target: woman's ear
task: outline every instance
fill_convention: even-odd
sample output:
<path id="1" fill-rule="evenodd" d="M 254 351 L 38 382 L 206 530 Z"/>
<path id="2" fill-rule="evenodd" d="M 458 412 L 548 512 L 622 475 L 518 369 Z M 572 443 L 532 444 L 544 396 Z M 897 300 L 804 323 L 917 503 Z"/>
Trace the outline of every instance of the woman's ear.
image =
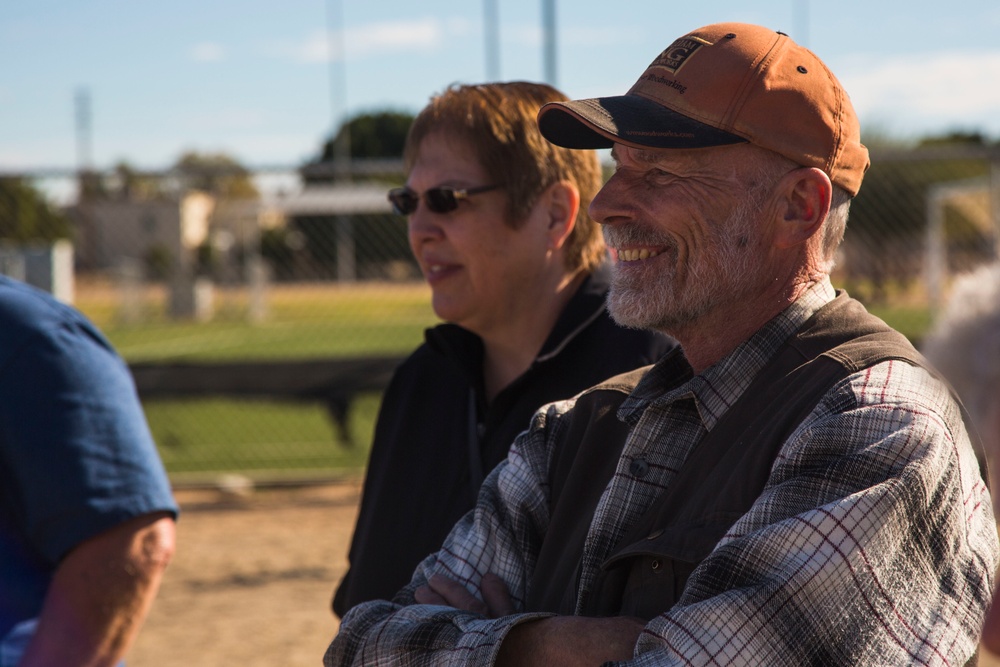
<path id="1" fill-rule="evenodd" d="M 552 184 L 541 197 L 541 201 L 545 202 L 548 224 L 547 231 L 549 250 L 556 250 L 561 248 L 574 228 L 580 205 L 580 197 L 578 189 L 571 183 L 567 181 L 561 181 Z"/>
<path id="2" fill-rule="evenodd" d="M 775 245 L 779 248 L 789 248 L 805 242 L 816 234 L 821 228 L 829 213 L 832 194 L 832 184 L 827 174 L 816 168 L 804 168 L 790 171 L 781 181 L 778 190 L 781 194 L 780 208 Z"/>

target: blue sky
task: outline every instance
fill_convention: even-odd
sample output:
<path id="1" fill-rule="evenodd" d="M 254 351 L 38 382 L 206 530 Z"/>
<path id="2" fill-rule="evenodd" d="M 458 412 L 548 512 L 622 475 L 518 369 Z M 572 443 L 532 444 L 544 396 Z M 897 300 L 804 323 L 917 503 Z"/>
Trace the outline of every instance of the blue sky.
<path id="1" fill-rule="evenodd" d="M 250 166 L 296 165 L 316 155 L 323 140 L 346 114 L 388 108 L 417 111 L 433 93 L 454 82 L 477 82 L 487 79 L 482 2 L 469 0 L 174 0 L 1 0 L 0 5 L 0 171 L 74 166 L 78 161 L 73 98 L 84 87 L 90 95 L 92 163 L 101 168 L 125 160 L 140 168 L 167 168 L 184 150 L 225 151 Z M 866 129 L 901 138 L 956 129 L 977 130 L 1000 139 L 1000 1 L 964 0 L 948 3 L 913 0 L 770 1 L 724 0 L 681 3 L 646 0 L 557 0 L 557 85 L 573 98 L 624 93 L 649 62 L 676 37 L 703 24 L 731 20 L 757 23 L 786 32 L 815 51 L 845 83 Z M 541 0 L 499 0 L 500 79 L 543 79 Z M 343 40 L 337 43 L 344 59 L 331 67 L 327 38 L 331 9 Z"/>

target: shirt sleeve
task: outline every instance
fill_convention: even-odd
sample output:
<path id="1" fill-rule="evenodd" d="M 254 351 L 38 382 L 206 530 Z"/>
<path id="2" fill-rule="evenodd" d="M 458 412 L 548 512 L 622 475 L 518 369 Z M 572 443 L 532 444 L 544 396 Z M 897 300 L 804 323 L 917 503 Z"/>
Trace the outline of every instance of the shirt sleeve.
<path id="1" fill-rule="evenodd" d="M 517 438 L 506 461 L 496 468 L 485 480 L 476 505 L 452 530 L 441 549 L 419 565 L 411 582 L 390 601 L 373 601 L 356 606 L 344 617 L 339 632 L 324 657 L 324 665 L 385 665 L 394 664 L 423 665 L 492 664 L 507 632 L 517 624 L 552 614 L 519 613 L 494 620 L 445 606 L 415 605 L 414 591 L 437 572 L 463 584 L 480 599 L 480 584 L 484 574 L 491 572 L 500 576 L 509 587 L 516 609 L 523 609 L 527 583 L 535 564 L 534 560 L 548 524 L 548 470 L 555 423 L 566 402 L 549 406 L 536 414 L 530 429 Z"/>
<path id="2" fill-rule="evenodd" d="M 693 573 L 678 605 L 648 624 L 628 665 L 752 664 L 785 665 L 818 664 L 869 664 L 876 655 L 880 664 L 962 664 L 974 654 L 991 593 L 998 556 L 997 535 L 988 494 L 954 400 L 920 369 L 893 360 L 852 376 L 828 395 L 783 446 L 763 494 Z"/>
<path id="3" fill-rule="evenodd" d="M 130 518 L 161 510 L 176 515 L 177 508 L 126 365 L 101 335 L 84 320 L 68 318 L 57 324 L 38 328 L 11 353 L 0 378 L 0 436 L 3 442 L 2 458 L 10 476 L 12 508 L 33 551 L 53 565 L 74 545 Z"/>

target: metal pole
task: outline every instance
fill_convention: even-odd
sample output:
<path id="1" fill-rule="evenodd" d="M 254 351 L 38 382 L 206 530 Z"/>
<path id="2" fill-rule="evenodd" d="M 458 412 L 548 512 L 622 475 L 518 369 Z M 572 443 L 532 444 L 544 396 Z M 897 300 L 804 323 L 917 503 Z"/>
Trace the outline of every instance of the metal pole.
<path id="1" fill-rule="evenodd" d="M 330 68 L 331 98 L 331 108 L 333 136 L 337 138 L 339 122 L 339 140 L 335 141 L 333 148 L 336 178 L 350 179 L 350 152 L 351 147 L 349 125 L 347 119 L 346 70 L 342 7 L 341 0 L 328 0 L 328 41 Z"/>
<path id="2" fill-rule="evenodd" d="M 499 22 L 497 0 L 484 0 L 484 36 L 486 71 L 486 77 L 488 81 L 498 81 L 500 77 L 500 65 Z"/>
<path id="3" fill-rule="evenodd" d="M 795 15 L 794 20 L 794 29 L 796 33 L 794 37 L 795 42 L 804 47 L 808 48 L 809 44 L 809 0 L 794 0 L 793 9 Z"/>
<path id="4" fill-rule="evenodd" d="M 990 153 L 990 181 L 989 190 L 990 212 L 992 223 L 992 227 L 994 234 L 994 259 L 1000 259 L 1000 148 L 993 148 Z"/>
<path id="5" fill-rule="evenodd" d="M 933 186 L 928 189 L 925 201 L 927 216 L 925 270 L 925 278 L 929 304 L 933 312 L 939 312 L 943 302 L 944 286 L 946 277 L 947 263 L 944 233 L 944 207 L 947 197 L 947 189 L 939 186 Z"/>
<path id="6" fill-rule="evenodd" d="M 89 91 L 85 88 L 79 88 L 75 96 L 75 108 L 77 148 L 77 162 L 78 170 L 82 173 L 89 171 L 92 165 L 91 142 L 91 111 Z"/>
<path id="7" fill-rule="evenodd" d="M 544 47 L 543 60 L 545 81 L 553 86 L 557 86 L 556 37 L 556 13 L 555 0 L 542 0 Z"/>
<path id="8" fill-rule="evenodd" d="M 75 92 L 75 119 L 77 150 L 77 213 L 79 237 L 77 241 L 84 257 L 80 263 L 97 262 L 100 243 L 98 237 L 98 228 L 91 211 L 90 202 L 94 194 L 92 186 L 97 180 L 92 168 L 92 155 L 91 132 L 92 121 L 89 89 L 82 87 Z"/>

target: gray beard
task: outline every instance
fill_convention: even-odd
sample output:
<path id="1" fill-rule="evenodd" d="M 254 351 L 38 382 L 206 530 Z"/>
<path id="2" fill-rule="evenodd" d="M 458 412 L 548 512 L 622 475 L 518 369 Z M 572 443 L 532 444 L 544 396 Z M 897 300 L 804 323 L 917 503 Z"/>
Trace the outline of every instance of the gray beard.
<path id="1" fill-rule="evenodd" d="M 750 293 L 755 277 L 752 270 L 759 246 L 755 241 L 759 212 L 759 202 L 746 202 L 734 209 L 725 223 L 712 230 L 711 245 L 701 247 L 697 254 L 687 260 L 684 283 L 678 281 L 679 252 L 676 243 L 667 235 L 633 225 L 603 228 L 609 246 L 616 247 L 633 244 L 663 246 L 664 250 L 658 259 L 659 269 L 637 267 L 625 270 L 614 269 L 608 300 L 609 312 L 618 324 L 631 328 L 656 330 L 670 333 L 691 324 L 719 306 Z"/>

